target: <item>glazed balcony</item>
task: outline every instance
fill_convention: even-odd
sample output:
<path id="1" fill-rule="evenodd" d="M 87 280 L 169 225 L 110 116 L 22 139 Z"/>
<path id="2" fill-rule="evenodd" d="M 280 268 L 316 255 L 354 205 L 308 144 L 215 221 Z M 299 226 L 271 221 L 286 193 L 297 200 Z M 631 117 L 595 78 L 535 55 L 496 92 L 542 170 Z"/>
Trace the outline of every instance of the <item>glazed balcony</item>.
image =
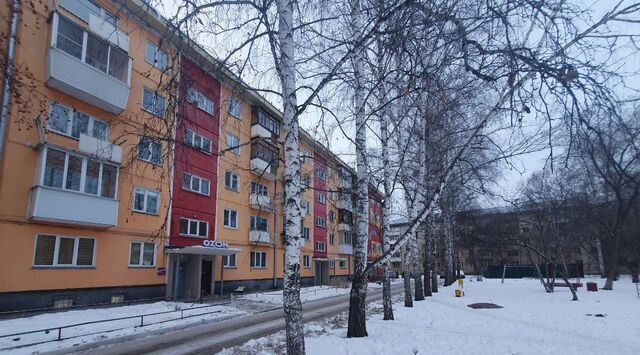
<path id="1" fill-rule="evenodd" d="M 110 227 L 115 226 L 117 222 L 118 204 L 117 200 L 110 198 L 106 198 L 88 194 L 43 186 L 35 186 L 31 191 L 28 217 L 33 220 L 99 227 Z"/>

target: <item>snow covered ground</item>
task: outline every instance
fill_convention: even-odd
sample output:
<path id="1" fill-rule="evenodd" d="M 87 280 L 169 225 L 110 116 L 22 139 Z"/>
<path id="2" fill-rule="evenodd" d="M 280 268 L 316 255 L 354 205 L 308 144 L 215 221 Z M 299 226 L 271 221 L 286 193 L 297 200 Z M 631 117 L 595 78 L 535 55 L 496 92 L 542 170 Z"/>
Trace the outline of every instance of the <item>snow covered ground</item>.
<path id="1" fill-rule="evenodd" d="M 311 287 L 307 287 L 301 288 L 300 295 L 301 293 L 301 302 L 306 302 L 328 298 L 343 295 L 349 294 L 350 287 L 317 286 Z M 264 292 L 248 294 L 241 297 L 242 299 L 250 301 L 282 305 L 283 299 L 282 289 L 277 291 Z M 375 283 L 369 283 L 369 289 L 377 289 L 383 287 L 379 284 Z"/>
<path id="2" fill-rule="evenodd" d="M 637 297 L 635 286 L 626 278 L 615 283 L 613 291 L 587 292 L 584 287 L 578 290 L 580 301 L 572 302 L 570 292 L 565 288 L 557 288 L 554 294 L 546 294 L 537 279 L 506 280 L 502 285 L 499 280 L 471 281 L 469 277 L 464 284 L 465 297 L 454 298 L 454 286 L 443 288 L 433 297 L 421 302 L 415 302 L 413 308 L 404 308 L 400 298 L 394 303 L 395 321 L 381 321 L 381 303 L 371 304 L 367 326 L 369 336 L 365 338 L 351 339 L 346 338 L 346 315 L 342 314 L 333 319 L 306 325 L 306 344 L 307 354 L 325 354 L 329 351 L 334 354 L 457 354 L 640 354 L 640 301 Z M 225 350 L 223 354 L 264 354 L 279 353 L 283 351 L 284 333 L 280 332 L 269 337 L 253 340 L 239 347 Z M 467 305 L 480 302 L 489 302 L 505 307 L 500 309 L 470 309 Z M 598 283 L 601 288 L 604 280 L 594 279 Z"/>
<path id="3" fill-rule="evenodd" d="M 141 317 L 131 318 L 84 325 L 62 329 L 62 338 L 74 337 L 66 340 L 45 343 L 12 350 L 12 354 L 29 354 L 35 352 L 48 351 L 70 347 L 76 344 L 82 344 L 135 334 L 146 333 L 166 328 L 176 327 L 239 315 L 245 312 L 234 307 L 222 305 L 209 306 L 198 304 L 174 302 L 158 302 L 154 303 L 116 307 L 74 310 L 0 321 L 0 352 L 8 351 L 3 349 L 20 345 L 58 339 L 58 329 L 48 331 L 44 329 L 95 321 L 165 312 L 160 314 L 144 316 L 144 327 L 140 327 Z M 24 335 L 12 337 L 2 337 L 6 335 L 35 330 L 45 330 Z"/>

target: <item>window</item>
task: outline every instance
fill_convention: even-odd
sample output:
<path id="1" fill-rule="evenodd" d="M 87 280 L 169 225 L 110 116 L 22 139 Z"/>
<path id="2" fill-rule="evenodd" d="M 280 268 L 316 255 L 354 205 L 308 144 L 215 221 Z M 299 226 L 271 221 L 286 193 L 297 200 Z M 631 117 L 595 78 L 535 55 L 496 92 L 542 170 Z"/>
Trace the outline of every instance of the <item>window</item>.
<path id="1" fill-rule="evenodd" d="M 85 134 L 101 140 L 106 141 L 108 136 L 108 124 L 104 121 L 80 112 L 74 111 L 67 107 L 58 103 L 51 103 L 50 112 L 48 122 L 48 129 L 60 133 L 76 138 L 80 138 L 80 134 Z"/>
<path id="2" fill-rule="evenodd" d="M 311 186 L 311 179 L 309 174 L 303 174 L 302 183 L 303 186 L 307 187 Z"/>
<path id="3" fill-rule="evenodd" d="M 352 245 L 352 237 L 351 233 L 347 232 L 344 232 L 341 237 L 341 244 L 344 245 Z"/>
<path id="4" fill-rule="evenodd" d="M 312 157 L 309 151 L 305 150 L 303 152 L 302 150 L 301 159 L 303 163 L 305 163 L 312 160 Z"/>
<path id="5" fill-rule="evenodd" d="M 333 191 L 329 191 L 328 194 L 328 199 L 331 200 L 335 200 L 335 192 Z"/>
<path id="6" fill-rule="evenodd" d="M 317 178 L 324 181 L 325 179 L 325 171 L 322 169 L 316 169 L 315 174 Z"/>
<path id="7" fill-rule="evenodd" d="M 322 204 L 325 204 L 325 197 L 323 193 L 321 192 L 317 192 L 316 195 L 316 201 Z"/>
<path id="8" fill-rule="evenodd" d="M 223 214 L 223 225 L 224 227 L 236 229 L 238 227 L 237 220 L 238 216 L 237 211 L 229 209 L 224 209 Z"/>
<path id="9" fill-rule="evenodd" d="M 137 158 L 144 161 L 158 165 L 162 163 L 162 143 L 155 141 L 149 137 L 140 137 L 137 153 Z"/>
<path id="10" fill-rule="evenodd" d="M 316 241 L 315 246 L 316 251 L 325 251 L 325 243 L 320 241 Z"/>
<path id="11" fill-rule="evenodd" d="M 336 261 L 332 260 L 329 262 L 329 266 L 331 269 L 335 269 L 335 262 Z"/>
<path id="12" fill-rule="evenodd" d="M 226 138 L 226 142 L 228 149 L 237 155 L 240 155 L 240 141 L 239 137 L 234 135 L 230 133 L 227 133 Z"/>
<path id="13" fill-rule="evenodd" d="M 267 265 L 266 260 L 266 252 L 262 252 L 252 251 L 250 254 L 250 267 L 257 268 L 266 268 Z"/>
<path id="14" fill-rule="evenodd" d="M 342 259 L 340 259 L 339 262 L 339 268 L 341 269 L 345 269 L 347 265 L 346 260 Z"/>
<path id="15" fill-rule="evenodd" d="M 135 188 L 134 193 L 134 203 L 133 210 L 137 212 L 147 213 L 152 214 L 157 214 L 158 212 L 159 193 L 156 191 L 152 191 L 141 188 Z"/>
<path id="16" fill-rule="evenodd" d="M 147 42 L 145 56 L 145 61 L 159 69 L 163 70 L 168 67 L 168 57 L 166 53 L 158 48 L 156 45 L 148 41 Z"/>
<path id="17" fill-rule="evenodd" d="M 130 249 L 129 266 L 155 266 L 155 243 L 131 242 Z"/>
<path id="18" fill-rule="evenodd" d="M 329 222 L 334 222 L 335 220 L 335 214 L 333 210 L 330 210 L 328 213 L 328 218 Z"/>
<path id="19" fill-rule="evenodd" d="M 250 230 L 255 231 L 262 231 L 267 232 L 268 230 L 268 220 L 265 218 L 258 216 L 252 215 L 250 218 Z"/>
<path id="20" fill-rule="evenodd" d="M 226 268 L 236 268 L 236 254 L 231 254 L 233 255 L 227 255 L 223 256 L 223 267 Z"/>
<path id="21" fill-rule="evenodd" d="M 74 155 L 47 147 L 45 153 L 44 171 L 42 185 L 55 188 L 75 191 L 110 198 L 115 198 L 116 187 L 118 172 L 118 168 L 114 166 L 84 157 Z"/>
<path id="22" fill-rule="evenodd" d="M 183 173 L 182 188 L 185 190 L 189 191 L 208 196 L 210 191 L 210 180 L 185 172 Z"/>
<path id="23" fill-rule="evenodd" d="M 279 122 L 264 112 L 264 111 L 260 110 L 259 112 L 258 110 L 258 115 L 257 120 L 259 124 L 267 129 L 276 135 L 279 135 L 280 126 Z"/>
<path id="24" fill-rule="evenodd" d="M 522 232 L 524 233 L 528 233 L 530 230 L 530 228 L 528 227 L 522 227 Z"/>
<path id="25" fill-rule="evenodd" d="M 208 222 L 204 221 L 187 218 L 180 218 L 180 223 L 179 227 L 180 231 L 180 235 L 196 237 L 207 238 L 208 234 Z"/>
<path id="26" fill-rule="evenodd" d="M 73 237 L 65 237 L 50 235 L 37 235 L 33 262 L 33 266 L 91 267 L 94 266 L 94 259 L 95 239 L 91 238 Z"/>
<path id="27" fill-rule="evenodd" d="M 190 146 L 206 153 L 211 153 L 212 143 L 210 139 L 203 136 L 199 135 L 192 131 L 187 129 L 185 132 L 185 143 Z"/>
<path id="28" fill-rule="evenodd" d="M 99 38 L 87 32 L 72 22 L 59 15 L 58 20 L 57 34 L 55 46 L 59 49 L 105 73 L 127 84 L 129 76 L 129 58 L 127 53 L 118 47 L 106 42 Z"/>
<path id="29" fill-rule="evenodd" d="M 310 229 L 307 227 L 303 227 L 302 234 L 303 239 L 307 240 L 308 242 L 310 239 Z"/>
<path id="30" fill-rule="evenodd" d="M 303 267 L 305 268 L 309 268 L 311 267 L 310 256 L 311 255 L 303 255 Z"/>
<path id="31" fill-rule="evenodd" d="M 310 202 L 306 200 L 302 200 L 301 202 L 301 206 L 302 210 L 304 210 L 305 215 L 310 215 Z"/>
<path id="32" fill-rule="evenodd" d="M 256 182 L 252 182 L 251 185 L 251 194 L 256 194 L 262 196 L 268 196 L 268 187 L 262 184 Z"/>
<path id="33" fill-rule="evenodd" d="M 325 228 L 326 226 L 325 219 L 322 217 L 316 217 L 316 225 L 319 227 Z"/>
<path id="34" fill-rule="evenodd" d="M 210 115 L 214 115 L 214 102 L 203 94 L 199 92 L 192 88 L 187 88 L 187 101 L 191 103 L 195 102 L 198 108 L 199 108 L 206 112 Z"/>
<path id="35" fill-rule="evenodd" d="M 143 90 L 143 96 L 142 109 L 156 116 L 163 118 L 165 117 L 165 103 L 166 101 L 164 97 L 149 89 L 145 87 Z"/>
<path id="36" fill-rule="evenodd" d="M 334 245 L 335 243 L 335 237 L 333 233 L 330 233 L 329 236 L 329 241 L 330 245 Z"/>
<path id="37" fill-rule="evenodd" d="M 242 109 L 241 103 L 238 99 L 228 98 L 228 112 L 234 117 L 239 119 L 241 116 L 241 107 Z"/>
<path id="38" fill-rule="evenodd" d="M 115 27 L 117 27 L 117 17 L 111 14 L 102 8 L 94 2 L 90 0 L 61 0 L 60 5 L 81 19 L 88 23 L 90 15 L 92 14 L 101 18 Z"/>
<path id="39" fill-rule="evenodd" d="M 238 192 L 239 190 L 239 176 L 235 173 L 231 171 L 226 171 L 225 174 L 225 187 L 226 189 Z"/>

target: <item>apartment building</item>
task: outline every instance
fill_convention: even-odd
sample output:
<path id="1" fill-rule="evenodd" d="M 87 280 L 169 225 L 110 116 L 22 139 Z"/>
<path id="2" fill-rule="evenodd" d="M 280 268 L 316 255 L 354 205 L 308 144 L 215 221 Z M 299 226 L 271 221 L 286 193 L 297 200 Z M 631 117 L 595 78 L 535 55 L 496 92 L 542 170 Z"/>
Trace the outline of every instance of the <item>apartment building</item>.
<path id="1" fill-rule="evenodd" d="M 166 262 L 158 232 L 165 221 L 162 211 L 169 205 L 168 180 L 156 171 L 166 170 L 168 162 L 162 154 L 162 143 L 131 131 L 131 127 L 142 125 L 162 127 L 164 120 L 172 120 L 172 113 L 166 109 L 159 78 L 162 70 L 169 68 L 171 53 L 158 48 L 160 35 L 109 1 L 60 0 L 48 4 L 37 2 L 22 2 L 14 58 L 15 78 L 22 84 L 11 87 L 11 102 L 0 164 L 0 310 L 44 308 L 86 303 L 116 302 L 123 299 L 150 298 L 164 295 L 165 277 L 161 269 Z M 10 5 L 0 8 L 2 18 L 11 19 Z"/>
<path id="2" fill-rule="evenodd" d="M 241 285 L 253 290 L 282 287 L 283 274 L 283 133 L 281 112 L 258 94 L 250 90 L 199 47 L 169 33 L 163 18 L 141 0 L 58 0 L 47 4 L 23 3 L 14 62 L 22 86 L 14 86 L 0 163 L 0 306 L 0 311 L 57 307 L 161 298 L 196 299 L 230 291 Z M 353 197 L 354 170 L 302 129 L 300 136 L 304 244 L 301 251 L 302 285 L 327 284 L 345 281 L 353 271 Z M 370 253 L 381 253 L 380 194 L 371 188 Z M 10 7 L 1 7 L 0 17 L 11 19 Z"/>

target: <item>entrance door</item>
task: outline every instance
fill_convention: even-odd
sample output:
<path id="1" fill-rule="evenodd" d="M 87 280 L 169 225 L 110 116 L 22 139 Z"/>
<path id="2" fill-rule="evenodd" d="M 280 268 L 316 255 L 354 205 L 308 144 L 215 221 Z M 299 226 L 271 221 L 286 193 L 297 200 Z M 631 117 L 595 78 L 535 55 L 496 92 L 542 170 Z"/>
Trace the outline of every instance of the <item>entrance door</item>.
<path id="1" fill-rule="evenodd" d="M 321 285 L 322 283 L 322 275 L 323 273 L 322 262 L 318 261 L 314 261 L 314 285 Z"/>
<path id="2" fill-rule="evenodd" d="M 213 265 L 211 260 L 202 260 L 201 281 L 200 286 L 201 284 L 201 295 L 206 297 L 211 296 L 212 276 L 212 265 Z"/>

